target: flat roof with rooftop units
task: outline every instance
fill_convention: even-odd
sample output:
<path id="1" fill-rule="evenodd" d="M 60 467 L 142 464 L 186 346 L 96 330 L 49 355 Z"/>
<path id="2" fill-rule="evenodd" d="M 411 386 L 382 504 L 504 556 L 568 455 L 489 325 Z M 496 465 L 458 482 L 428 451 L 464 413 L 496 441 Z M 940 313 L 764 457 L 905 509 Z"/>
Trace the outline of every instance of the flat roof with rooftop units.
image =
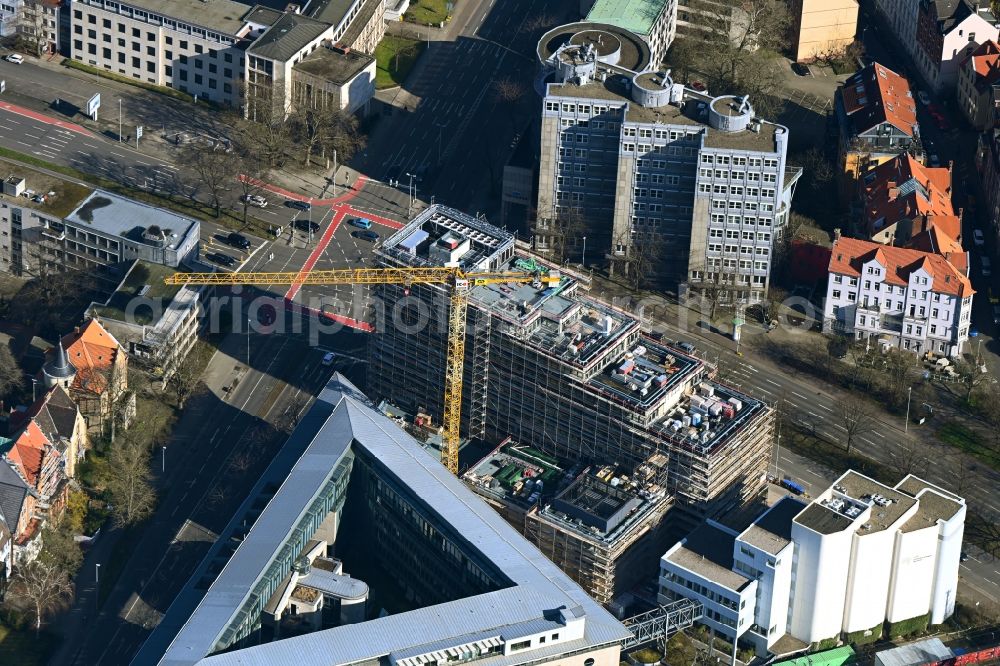
<path id="1" fill-rule="evenodd" d="M 896 527 L 896 523 L 913 508 L 918 501 L 913 497 L 852 470 L 839 477 L 833 486 L 795 518 L 795 522 L 822 534 L 831 534 L 857 526 L 860 534 L 873 533 Z"/>
<path id="2" fill-rule="evenodd" d="M 763 402 L 723 384 L 705 379 L 691 392 L 683 396 L 666 416 L 651 427 L 656 433 L 682 448 L 704 454 L 710 454 L 726 444 L 732 437 L 740 435 L 751 420 L 767 412 L 768 408 Z"/>
<path id="3" fill-rule="evenodd" d="M 605 370 L 590 379 L 589 385 L 620 401 L 646 408 L 651 407 L 677 390 L 683 390 L 687 382 L 693 380 L 698 372 L 704 371 L 705 366 L 702 361 L 657 343 L 648 338 L 642 338 L 639 343 L 616 361 L 607 366 Z"/>
<path id="4" fill-rule="evenodd" d="M 663 454 L 655 454 L 636 469 L 632 476 L 621 474 L 614 465 L 594 465 L 586 468 L 539 510 L 539 515 L 564 524 L 569 529 L 574 529 L 592 538 L 611 542 L 627 533 L 630 526 L 637 523 L 667 500 L 666 482 L 668 458 Z"/>
<path id="5" fill-rule="evenodd" d="M 403 265 L 417 267 L 440 266 L 447 262 L 454 262 L 467 270 L 497 270 L 513 257 L 515 240 L 513 235 L 483 220 L 454 209 L 436 205 L 423 211 L 401 229 L 385 240 L 379 248 L 379 252 Z"/>

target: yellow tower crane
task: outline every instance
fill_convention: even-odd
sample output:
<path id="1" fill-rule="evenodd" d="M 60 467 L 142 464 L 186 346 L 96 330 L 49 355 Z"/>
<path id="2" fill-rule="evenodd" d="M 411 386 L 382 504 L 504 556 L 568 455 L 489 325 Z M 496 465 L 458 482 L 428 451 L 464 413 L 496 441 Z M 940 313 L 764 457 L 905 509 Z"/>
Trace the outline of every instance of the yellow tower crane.
<path id="1" fill-rule="evenodd" d="M 558 284 L 561 278 L 556 270 L 546 274 L 538 272 L 504 271 L 469 272 L 457 267 L 404 268 L 389 268 L 315 270 L 304 274 L 296 272 L 198 273 L 176 273 L 164 279 L 168 285 L 253 285 L 264 286 L 281 284 L 328 285 L 359 284 L 395 284 L 408 286 L 420 284 L 442 284 L 451 286 L 450 297 L 443 416 L 444 444 L 441 455 L 443 464 L 453 473 L 457 473 L 461 417 L 462 379 L 464 367 L 465 328 L 469 288 L 475 286 L 502 283 L 527 283 Z"/>

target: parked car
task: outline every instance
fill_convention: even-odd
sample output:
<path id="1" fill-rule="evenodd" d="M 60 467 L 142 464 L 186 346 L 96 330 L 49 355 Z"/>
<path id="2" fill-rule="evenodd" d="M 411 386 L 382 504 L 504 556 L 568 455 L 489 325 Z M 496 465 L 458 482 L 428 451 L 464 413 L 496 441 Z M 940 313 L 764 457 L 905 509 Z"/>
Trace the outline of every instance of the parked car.
<path id="1" fill-rule="evenodd" d="M 984 277 L 991 277 L 991 263 L 988 257 L 981 257 L 981 272 Z"/>
<path id="2" fill-rule="evenodd" d="M 286 200 L 286 206 L 300 210 L 307 211 L 311 210 L 311 203 L 305 201 L 295 200 Z"/>
<path id="3" fill-rule="evenodd" d="M 314 232 L 318 231 L 320 227 L 319 223 L 303 219 L 299 219 L 294 222 L 295 228 L 302 231 L 312 231 Z"/>
<path id="4" fill-rule="evenodd" d="M 793 72 L 800 76 L 809 76 L 811 73 L 808 66 L 802 63 L 792 63 L 791 67 Z"/>
<path id="5" fill-rule="evenodd" d="M 206 259 L 222 266 L 231 267 L 237 264 L 236 259 L 230 256 L 220 252 L 213 253 L 206 254 Z"/>
<path id="6" fill-rule="evenodd" d="M 227 242 L 232 246 L 241 249 L 246 250 L 250 249 L 251 245 L 250 241 L 244 236 L 236 232 L 231 232 L 227 237 Z"/>
<path id="7" fill-rule="evenodd" d="M 243 195 L 241 198 L 241 202 L 246 202 L 250 204 L 261 208 L 265 208 L 268 204 L 267 200 L 263 196 L 257 195 Z"/>
<path id="8" fill-rule="evenodd" d="M 352 233 L 353 237 L 372 242 L 377 242 L 380 238 L 379 234 L 371 231 L 357 231 Z"/>
<path id="9" fill-rule="evenodd" d="M 1000 305 L 993 305 L 992 310 L 993 314 L 993 318 L 994 324 L 1000 326 Z"/>
<path id="10" fill-rule="evenodd" d="M 336 354 L 333 352 L 327 352 L 323 357 L 321 363 L 325 366 L 331 366 L 336 358 Z"/>
<path id="11" fill-rule="evenodd" d="M 364 218 L 352 218 L 349 223 L 353 226 L 361 229 L 366 230 L 371 228 L 372 224 L 371 220 Z"/>
<path id="12" fill-rule="evenodd" d="M 24 57 L 19 54 L 13 53 L 8 55 L 3 59 L 8 62 L 19 65 L 24 62 Z"/>
<path id="13" fill-rule="evenodd" d="M 926 92 L 921 90 L 917 92 L 917 96 L 922 105 L 928 106 L 931 104 L 930 97 Z"/>
<path id="14" fill-rule="evenodd" d="M 689 354 L 692 354 L 696 352 L 696 347 L 692 343 L 684 341 L 677 341 L 676 347 Z"/>
<path id="15" fill-rule="evenodd" d="M 976 228 L 973 232 L 973 239 L 976 246 L 983 246 L 985 241 L 983 232 Z"/>
<path id="16" fill-rule="evenodd" d="M 963 551 L 961 551 L 960 556 L 960 562 L 966 562 L 969 558 L 969 556 L 967 552 Z"/>
<path id="17" fill-rule="evenodd" d="M 928 159 L 930 167 L 939 167 L 940 163 L 938 155 L 934 154 L 931 154 Z"/>

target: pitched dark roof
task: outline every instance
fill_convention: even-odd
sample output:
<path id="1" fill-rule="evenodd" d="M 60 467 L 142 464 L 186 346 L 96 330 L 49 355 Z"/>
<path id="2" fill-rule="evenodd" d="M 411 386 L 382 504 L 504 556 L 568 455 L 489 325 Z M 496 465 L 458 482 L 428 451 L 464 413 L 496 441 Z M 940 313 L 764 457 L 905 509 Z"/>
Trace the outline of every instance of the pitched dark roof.
<path id="1" fill-rule="evenodd" d="M 13 533 L 16 529 L 25 499 L 30 491 L 28 485 L 6 461 L 0 461 L 0 509 L 8 523 Z"/>
<path id="2" fill-rule="evenodd" d="M 33 418 L 41 430 L 50 440 L 54 442 L 61 438 L 71 439 L 76 421 L 78 407 L 63 387 L 56 386 L 34 404 L 26 414 L 29 418 Z"/>
<path id="3" fill-rule="evenodd" d="M 305 16 L 287 13 L 274 23 L 249 47 L 248 52 L 256 56 L 278 61 L 286 61 L 292 58 L 308 44 L 316 39 L 330 28 L 329 24 L 321 22 Z"/>
<path id="4" fill-rule="evenodd" d="M 44 365 L 43 369 L 46 374 L 54 378 L 61 379 L 72 377 L 76 369 L 68 359 L 62 340 L 59 340 L 52 359 Z"/>

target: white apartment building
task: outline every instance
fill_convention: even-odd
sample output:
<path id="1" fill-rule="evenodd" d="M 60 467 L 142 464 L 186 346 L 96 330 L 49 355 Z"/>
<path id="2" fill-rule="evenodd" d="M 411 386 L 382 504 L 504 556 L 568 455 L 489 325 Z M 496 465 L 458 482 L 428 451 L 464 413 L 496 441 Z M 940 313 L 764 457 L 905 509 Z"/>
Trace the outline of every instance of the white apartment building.
<path id="1" fill-rule="evenodd" d="M 381 0 L 314 0 L 304 3 L 306 14 L 299 5 L 290 5 L 286 12 L 229 0 L 75 0 L 72 6 L 70 51 L 72 59 L 153 84 L 173 88 L 202 99 L 236 107 L 242 106 L 248 71 L 254 72 L 254 82 L 261 68 L 250 67 L 246 51 L 265 50 L 272 67 L 289 74 L 274 91 L 268 91 L 287 112 L 293 106 L 291 70 L 321 46 L 327 46 L 329 59 L 346 61 L 332 65 L 335 87 L 349 89 L 354 98 L 340 108 L 360 109 L 374 92 L 374 59 L 344 54 L 353 49 L 372 52 L 384 33 L 384 7 Z"/>
<path id="2" fill-rule="evenodd" d="M 921 0 L 916 30 L 914 51 L 911 57 L 924 79 L 933 90 L 940 94 L 953 91 L 957 83 L 959 64 L 983 42 L 998 39 L 1000 23 L 989 10 L 989 3 L 981 3 L 970 0 Z"/>
<path id="3" fill-rule="evenodd" d="M 593 255 L 604 255 L 613 266 L 638 265 L 648 247 L 656 245 L 655 257 L 643 264 L 644 270 L 680 282 L 725 282 L 734 300 L 758 301 L 768 290 L 772 248 L 785 224 L 799 170 L 786 168 L 788 129 L 755 117 L 750 101 L 727 95 L 713 98 L 673 82 L 668 71 L 652 71 L 644 43 L 629 32 L 588 24 L 573 24 L 550 31 L 539 43 L 538 54 L 549 80 L 543 105 L 535 246 L 541 252 L 549 251 L 560 216 L 579 214 Z M 553 51 L 547 45 L 564 43 Z"/>
<path id="4" fill-rule="evenodd" d="M 824 305 L 824 332 L 842 334 L 885 347 L 895 347 L 917 353 L 932 352 L 953 357 L 959 356 L 968 338 L 974 291 L 968 277 L 940 254 L 884 245 L 858 239 L 838 238 L 833 246 L 829 270 L 828 290 Z"/>
<path id="5" fill-rule="evenodd" d="M 661 561 L 659 602 L 664 603 L 683 597 L 701 601 L 707 610 L 703 622 L 725 636 L 752 644 L 762 656 L 777 644 L 803 646 L 827 639 L 882 632 L 882 625 L 925 616 L 930 624 L 940 623 L 953 613 L 966 508 L 962 498 L 910 475 L 892 488 L 850 470 L 807 506 L 798 499 L 786 496 L 741 533 L 708 522 L 666 552 Z"/>

